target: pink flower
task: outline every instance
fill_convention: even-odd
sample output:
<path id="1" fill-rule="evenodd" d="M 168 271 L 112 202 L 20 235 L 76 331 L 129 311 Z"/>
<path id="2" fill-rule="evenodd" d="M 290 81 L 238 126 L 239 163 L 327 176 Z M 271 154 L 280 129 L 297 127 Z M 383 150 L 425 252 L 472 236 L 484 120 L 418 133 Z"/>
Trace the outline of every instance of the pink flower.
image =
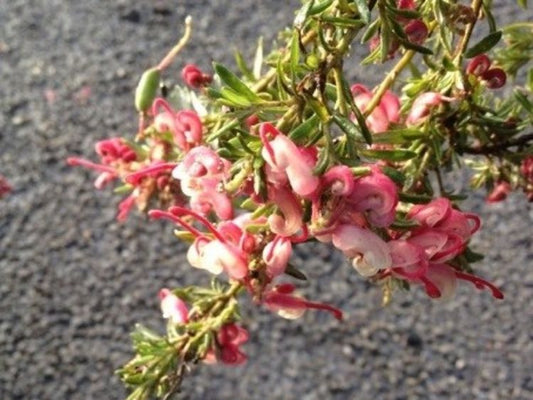
<path id="1" fill-rule="evenodd" d="M 372 276 L 381 270 L 391 267 L 392 261 L 389 245 L 372 231 L 352 225 L 340 225 L 332 231 L 331 236 L 333 245 L 342 251 L 346 257 L 352 259 L 352 264 L 359 273 L 364 276 Z"/>
<path id="2" fill-rule="evenodd" d="M 351 206 L 352 210 L 366 213 L 367 218 L 370 223 L 378 227 L 387 227 L 394 221 L 398 202 L 398 192 L 395 183 L 377 168 L 373 166 L 371 174 L 355 180 L 352 192 L 347 199 Z"/>
<path id="3" fill-rule="evenodd" d="M 411 237 L 406 240 L 410 243 L 414 244 L 424 249 L 428 259 L 429 259 L 434 263 L 440 263 L 448 261 L 454 258 L 463 252 L 466 246 L 466 240 L 460 236 L 452 232 L 447 232 L 433 228 L 423 228 L 414 231 Z"/>
<path id="4" fill-rule="evenodd" d="M 159 291 L 159 298 L 161 302 L 161 307 L 163 318 L 168 319 L 174 324 L 184 324 L 188 322 L 188 310 L 185 302 L 171 292 L 169 289 L 164 288 Z"/>
<path id="5" fill-rule="evenodd" d="M 489 58 L 486 54 L 481 54 L 476 56 L 470 60 L 466 67 L 466 72 L 476 76 L 480 76 L 484 73 L 490 68 L 491 62 Z"/>
<path id="6" fill-rule="evenodd" d="M 137 160 L 137 156 L 134 150 L 129 147 L 121 138 L 113 138 L 96 142 L 95 149 L 100 156 L 101 160 L 100 164 L 76 157 L 71 157 L 67 158 L 67 164 L 73 166 L 80 166 L 100 172 L 94 184 L 97 189 L 102 189 L 110 182 L 116 179 L 124 172 L 129 171 L 131 164 Z"/>
<path id="7" fill-rule="evenodd" d="M 203 126 L 199 117 L 195 111 L 189 110 L 183 110 L 174 112 L 166 100 L 160 98 L 156 98 L 152 106 L 152 112 L 154 116 L 154 127 L 159 132 L 171 132 L 175 142 L 181 150 L 186 151 L 193 147 L 197 146 L 202 142 L 203 134 Z M 163 108 L 163 112 L 159 112 L 159 108 Z"/>
<path id="8" fill-rule="evenodd" d="M 481 78 L 486 82 L 487 87 L 491 89 L 495 89 L 500 88 L 504 86 L 506 82 L 506 74 L 504 70 L 500 68 L 490 68 L 490 69 L 481 74 Z"/>
<path id="9" fill-rule="evenodd" d="M 415 125 L 424 121 L 429 114 L 431 110 L 436 107 L 445 102 L 453 101 L 455 99 L 448 97 L 442 95 L 442 94 L 435 92 L 428 92 L 422 94 L 416 98 L 412 105 L 411 111 L 409 113 L 407 117 L 406 124 L 409 125 Z"/>
<path id="10" fill-rule="evenodd" d="M 422 45 L 426 39 L 428 35 L 428 29 L 426 25 L 423 21 L 419 20 L 413 20 L 407 24 L 404 29 L 410 43 L 411 42 L 420 45 Z"/>
<path id="11" fill-rule="evenodd" d="M 298 296 L 293 293 L 295 288 L 292 284 L 282 284 L 276 286 L 272 289 L 264 293 L 262 301 L 265 306 L 283 318 L 292 319 L 300 318 L 307 309 L 314 309 L 327 311 L 333 314 L 336 319 L 342 320 L 343 316 L 342 311 L 332 306 L 322 303 L 312 302 Z"/>
<path id="12" fill-rule="evenodd" d="M 393 273 L 404 279 L 415 280 L 425 275 L 428 269 L 429 262 L 424 248 L 410 242 L 403 240 L 394 240 L 387 243 L 389 245 L 392 262 L 391 268 Z"/>
<path id="13" fill-rule="evenodd" d="M 265 246 L 262 253 L 262 259 L 266 265 L 266 270 L 267 274 L 271 279 L 283 273 L 286 268 L 292 253 L 292 245 L 290 239 L 278 236 Z"/>
<path id="14" fill-rule="evenodd" d="M 184 82 L 189 86 L 195 88 L 199 88 L 207 85 L 212 82 L 212 77 L 209 75 L 202 72 L 196 65 L 192 64 L 188 64 L 181 70 L 181 76 Z"/>
<path id="15" fill-rule="evenodd" d="M 12 191 L 12 187 L 9 184 L 6 178 L 1 175 L 0 176 L 0 199 L 7 195 L 8 194 Z"/>
<path id="16" fill-rule="evenodd" d="M 453 209 L 449 200 L 445 198 L 438 198 L 425 205 L 416 205 L 410 210 L 407 216 L 421 224 L 422 227 L 430 227 L 447 234 L 460 236 L 464 244 L 480 227 L 481 223 L 479 217 L 473 214 L 463 212 Z"/>
<path id="17" fill-rule="evenodd" d="M 233 207 L 230 199 L 226 193 L 220 189 L 224 182 L 229 176 L 230 163 L 226 160 L 221 158 L 218 154 L 209 148 L 204 146 L 199 146 L 190 150 L 183 159 L 172 172 L 173 178 L 180 180 L 181 189 L 184 194 L 190 197 L 191 208 L 203 215 L 207 215 L 212 209 L 222 221 L 233 218 Z"/>
<path id="18" fill-rule="evenodd" d="M 521 167 L 520 165 L 520 170 L 521 174 L 525 180 L 527 184 L 533 184 L 533 156 L 529 156 L 522 160 Z"/>
<path id="19" fill-rule="evenodd" d="M 227 365 L 239 365 L 245 363 L 247 360 L 247 356 L 241 351 L 240 346 L 249 340 L 249 335 L 247 330 L 234 323 L 230 323 L 222 326 L 216 336 L 216 341 L 217 351 L 210 349 L 205 356 L 204 361 L 208 363 L 215 363 L 217 360 L 217 353 L 218 355 L 218 360 Z"/>
<path id="20" fill-rule="evenodd" d="M 433 298 L 447 299 L 453 296 L 457 283 L 457 279 L 468 281 L 475 285 L 477 289 L 481 290 L 486 288 L 490 290 L 494 298 L 501 299 L 505 298 L 500 289 L 489 282 L 477 276 L 460 271 L 446 264 L 430 264 L 426 275 L 420 279 L 425 288 L 428 295 Z"/>
<path id="21" fill-rule="evenodd" d="M 399 117 L 400 103 L 398 97 L 390 91 L 387 91 L 382 98 L 378 105 L 367 118 L 366 121 L 368 127 L 373 133 L 378 133 L 386 131 L 391 123 L 399 121 Z M 355 103 L 360 110 L 364 112 L 368 104 L 371 100 L 373 96 L 369 89 L 365 86 L 360 84 L 354 84 L 351 88 Z"/>
<path id="22" fill-rule="evenodd" d="M 253 237 L 231 221 L 221 222 L 217 228 L 203 216 L 193 211 L 182 207 L 174 206 L 167 211 L 157 210 L 150 210 L 148 214 L 153 219 L 169 219 L 189 231 L 195 238 L 187 253 L 188 261 L 195 267 L 206 270 L 214 274 L 226 272 L 231 279 L 241 280 L 247 277 L 249 257 L 255 248 Z M 207 228 L 212 238 L 201 232 L 182 218 L 187 216 L 192 217 Z"/>
<path id="23" fill-rule="evenodd" d="M 487 196 L 486 201 L 489 203 L 495 203 L 500 202 L 506 199 L 511 190 L 511 186 L 508 182 L 502 181 L 501 181 L 494 187 L 491 193 Z"/>
<path id="24" fill-rule="evenodd" d="M 293 192 L 286 187 L 274 187 L 269 187 L 269 200 L 276 204 L 282 215 L 275 213 L 271 214 L 268 218 L 268 222 L 271 230 L 276 234 L 285 237 L 289 237 L 297 233 L 302 227 L 303 210 L 301 204 L 295 196 Z"/>
<path id="25" fill-rule="evenodd" d="M 117 162 L 123 162 L 128 163 L 136 160 L 137 156 L 134 150 L 127 145 L 121 138 L 112 138 L 96 142 L 95 148 L 96 152 L 100 155 L 102 163 L 106 165 L 111 165 Z"/>
<path id="26" fill-rule="evenodd" d="M 310 154 L 303 149 L 298 147 L 286 136 L 282 134 L 272 125 L 268 123 L 263 123 L 260 127 L 260 135 L 264 146 L 262 150 L 262 155 L 268 165 L 275 174 L 285 174 L 291 186 L 295 193 L 301 196 L 307 196 L 313 193 L 319 184 L 319 178 L 313 175 L 313 169 L 315 162 Z M 267 139 L 267 135 L 275 136 L 272 140 Z"/>

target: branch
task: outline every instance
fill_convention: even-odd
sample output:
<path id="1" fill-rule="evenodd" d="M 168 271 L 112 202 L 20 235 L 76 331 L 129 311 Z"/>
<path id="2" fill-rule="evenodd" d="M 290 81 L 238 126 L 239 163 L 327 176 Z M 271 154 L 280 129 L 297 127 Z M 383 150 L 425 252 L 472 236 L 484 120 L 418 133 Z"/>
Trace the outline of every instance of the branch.
<path id="1" fill-rule="evenodd" d="M 511 147 L 517 146 L 521 146 L 529 144 L 529 142 L 533 140 L 533 133 L 529 133 L 513 140 L 512 139 L 498 143 L 494 144 L 484 145 L 473 147 L 460 147 L 459 150 L 463 152 L 468 154 L 487 155 L 499 153 Z"/>

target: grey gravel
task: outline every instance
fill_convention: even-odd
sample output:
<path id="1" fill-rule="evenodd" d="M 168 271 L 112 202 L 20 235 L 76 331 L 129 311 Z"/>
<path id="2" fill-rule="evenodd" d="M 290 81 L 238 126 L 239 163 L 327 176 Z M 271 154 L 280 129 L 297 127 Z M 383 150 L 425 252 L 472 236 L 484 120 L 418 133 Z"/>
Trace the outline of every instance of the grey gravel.
<path id="1" fill-rule="evenodd" d="M 127 395 L 113 371 L 132 355 L 128 334 L 137 320 L 157 329 L 163 329 L 156 295 L 159 288 L 209 281 L 209 277 L 188 267 L 183 256 L 185 247 L 173 239 L 168 223 L 147 223 L 142 216 L 132 216 L 124 225 L 114 222 L 116 199 L 109 191 L 96 192 L 92 187 L 93 173 L 65 166 L 65 158 L 72 154 L 93 158 L 94 141 L 113 135 L 135 133 L 136 119 L 131 96 L 140 72 L 157 61 L 180 35 L 184 15 L 192 13 L 195 23 L 194 39 L 179 60 L 195 62 L 207 70 L 212 60 L 232 63 L 231 48 L 245 43 L 244 53 L 251 58 L 256 37 L 263 35 L 270 44 L 276 31 L 292 19 L 292 10 L 299 1 L 126 1 L 8 0 L 0 3 L 0 172 L 9 178 L 16 191 L 0 204 L 0 399 L 122 399 Z M 310 297 L 338 305 L 346 311 L 346 321 L 339 323 L 326 314 L 308 312 L 300 321 L 279 320 L 263 310 L 245 307 L 243 320 L 253 335 L 246 349 L 250 359 L 246 366 L 235 368 L 205 366 L 194 371 L 184 382 L 183 399 L 495 399 L 533 399 L 533 281 L 532 208 L 520 193 L 495 206 L 487 206 L 478 194 L 466 206 L 482 215 L 485 227 L 474 241 L 476 249 L 488 255 L 478 266 L 478 272 L 502 287 L 507 297 L 500 302 L 464 283 L 453 300 L 445 303 L 432 301 L 419 291 L 397 295 L 392 307 L 380 308 L 380 291 L 367 283 L 348 267 L 341 256 L 324 246 L 306 246 L 295 260 L 312 278 L 303 291 Z M 509 21 L 518 17 L 531 20 L 532 14 L 519 11 L 514 2 L 498 2 L 498 16 Z M 368 71 L 363 72 L 353 63 L 352 76 L 368 78 Z M 55 102 L 45 100 L 45 91 L 55 91 Z M 172 80 L 178 77 L 179 65 L 166 75 Z M 84 99 L 79 89 L 91 87 L 91 94 Z M 378 80 L 381 73 L 375 72 L 371 80 Z"/>

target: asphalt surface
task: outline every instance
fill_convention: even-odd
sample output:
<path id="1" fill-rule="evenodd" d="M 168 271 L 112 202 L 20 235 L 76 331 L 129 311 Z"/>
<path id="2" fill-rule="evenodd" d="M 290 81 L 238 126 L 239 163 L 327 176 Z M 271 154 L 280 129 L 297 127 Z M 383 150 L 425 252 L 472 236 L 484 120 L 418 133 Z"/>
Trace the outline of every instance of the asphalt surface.
<path id="1" fill-rule="evenodd" d="M 0 169 L 15 188 L 11 196 L 0 202 L 0 399 L 42 400 L 123 399 L 127 394 L 113 371 L 132 356 L 128 334 L 137 320 L 156 329 L 164 329 L 158 307 L 158 288 L 206 282 L 210 277 L 186 265 L 183 246 L 172 237 L 169 224 L 149 222 L 135 214 L 123 225 L 114 221 L 118 199 L 108 191 L 96 192 L 92 186 L 94 175 L 81 169 L 68 167 L 63 160 L 70 155 L 93 157 L 94 141 L 115 135 L 132 135 L 137 126 L 132 94 L 140 73 L 158 60 L 180 35 L 183 18 L 190 12 L 195 22 L 194 37 L 180 61 L 195 62 L 207 70 L 212 60 L 232 63 L 231 48 L 245 43 L 244 52 L 251 58 L 256 37 L 263 35 L 269 44 L 277 30 L 290 21 L 296 1 L 122 1 L 11 0 L 0 2 Z M 482 214 L 484 227 L 474 240 L 475 248 L 488 256 L 477 267 L 478 273 L 499 285 L 507 296 L 502 302 L 463 283 L 454 299 L 444 303 L 430 300 L 420 291 L 397 295 L 391 307 L 380 308 L 380 291 L 360 278 L 337 253 L 331 253 L 326 246 L 306 246 L 294 261 L 312 278 L 303 291 L 308 297 L 343 307 L 348 317 L 341 324 L 325 314 L 309 312 L 299 321 L 286 321 L 251 307 L 244 309 L 244 322 L 251 332 L 251 341 L 245 348 L 250 360 L 244 367 L 203 366 L 185 380 L 182 398 L 189 399 L 524 399 L 533 399 L 533 278 L 532 209 L 522 195 L 513 195 L 506 203 L 485 206 L 482 195 L 475 195 L 464 207 Z M 504 20 L 532 19 L 533 14 L 519 11 L 514 2 L 498 2 L 497 15 Z M 375 82 L 381 76 L 377 69 L 362 71 L 354 64 L 348 66 L 355 79 Z M 178 64 L 166 75 L 172 80 L 178 76 Z"/>

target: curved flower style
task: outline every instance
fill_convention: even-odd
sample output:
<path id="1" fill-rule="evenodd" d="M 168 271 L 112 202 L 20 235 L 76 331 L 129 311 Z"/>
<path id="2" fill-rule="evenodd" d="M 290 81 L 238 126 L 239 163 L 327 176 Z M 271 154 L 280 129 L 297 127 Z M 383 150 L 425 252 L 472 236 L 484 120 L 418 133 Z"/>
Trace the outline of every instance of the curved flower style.
<path id="1" fill-rule="evenodd" d="M 332 313 L 335 318 L 342 321 L 343 314 L 340 310 L 327 304 L 314 302 L 309 301 L 295 294 L 294 293 L 295 287 L 291 284 L 280 284 L 270 290 L 265 292 L 262 301 L 265 306 L 272 311 L 277 313 L 281 317 L 289 319 L 296 319 L 302 316 L 307 309 L 323 310 Z"/>

